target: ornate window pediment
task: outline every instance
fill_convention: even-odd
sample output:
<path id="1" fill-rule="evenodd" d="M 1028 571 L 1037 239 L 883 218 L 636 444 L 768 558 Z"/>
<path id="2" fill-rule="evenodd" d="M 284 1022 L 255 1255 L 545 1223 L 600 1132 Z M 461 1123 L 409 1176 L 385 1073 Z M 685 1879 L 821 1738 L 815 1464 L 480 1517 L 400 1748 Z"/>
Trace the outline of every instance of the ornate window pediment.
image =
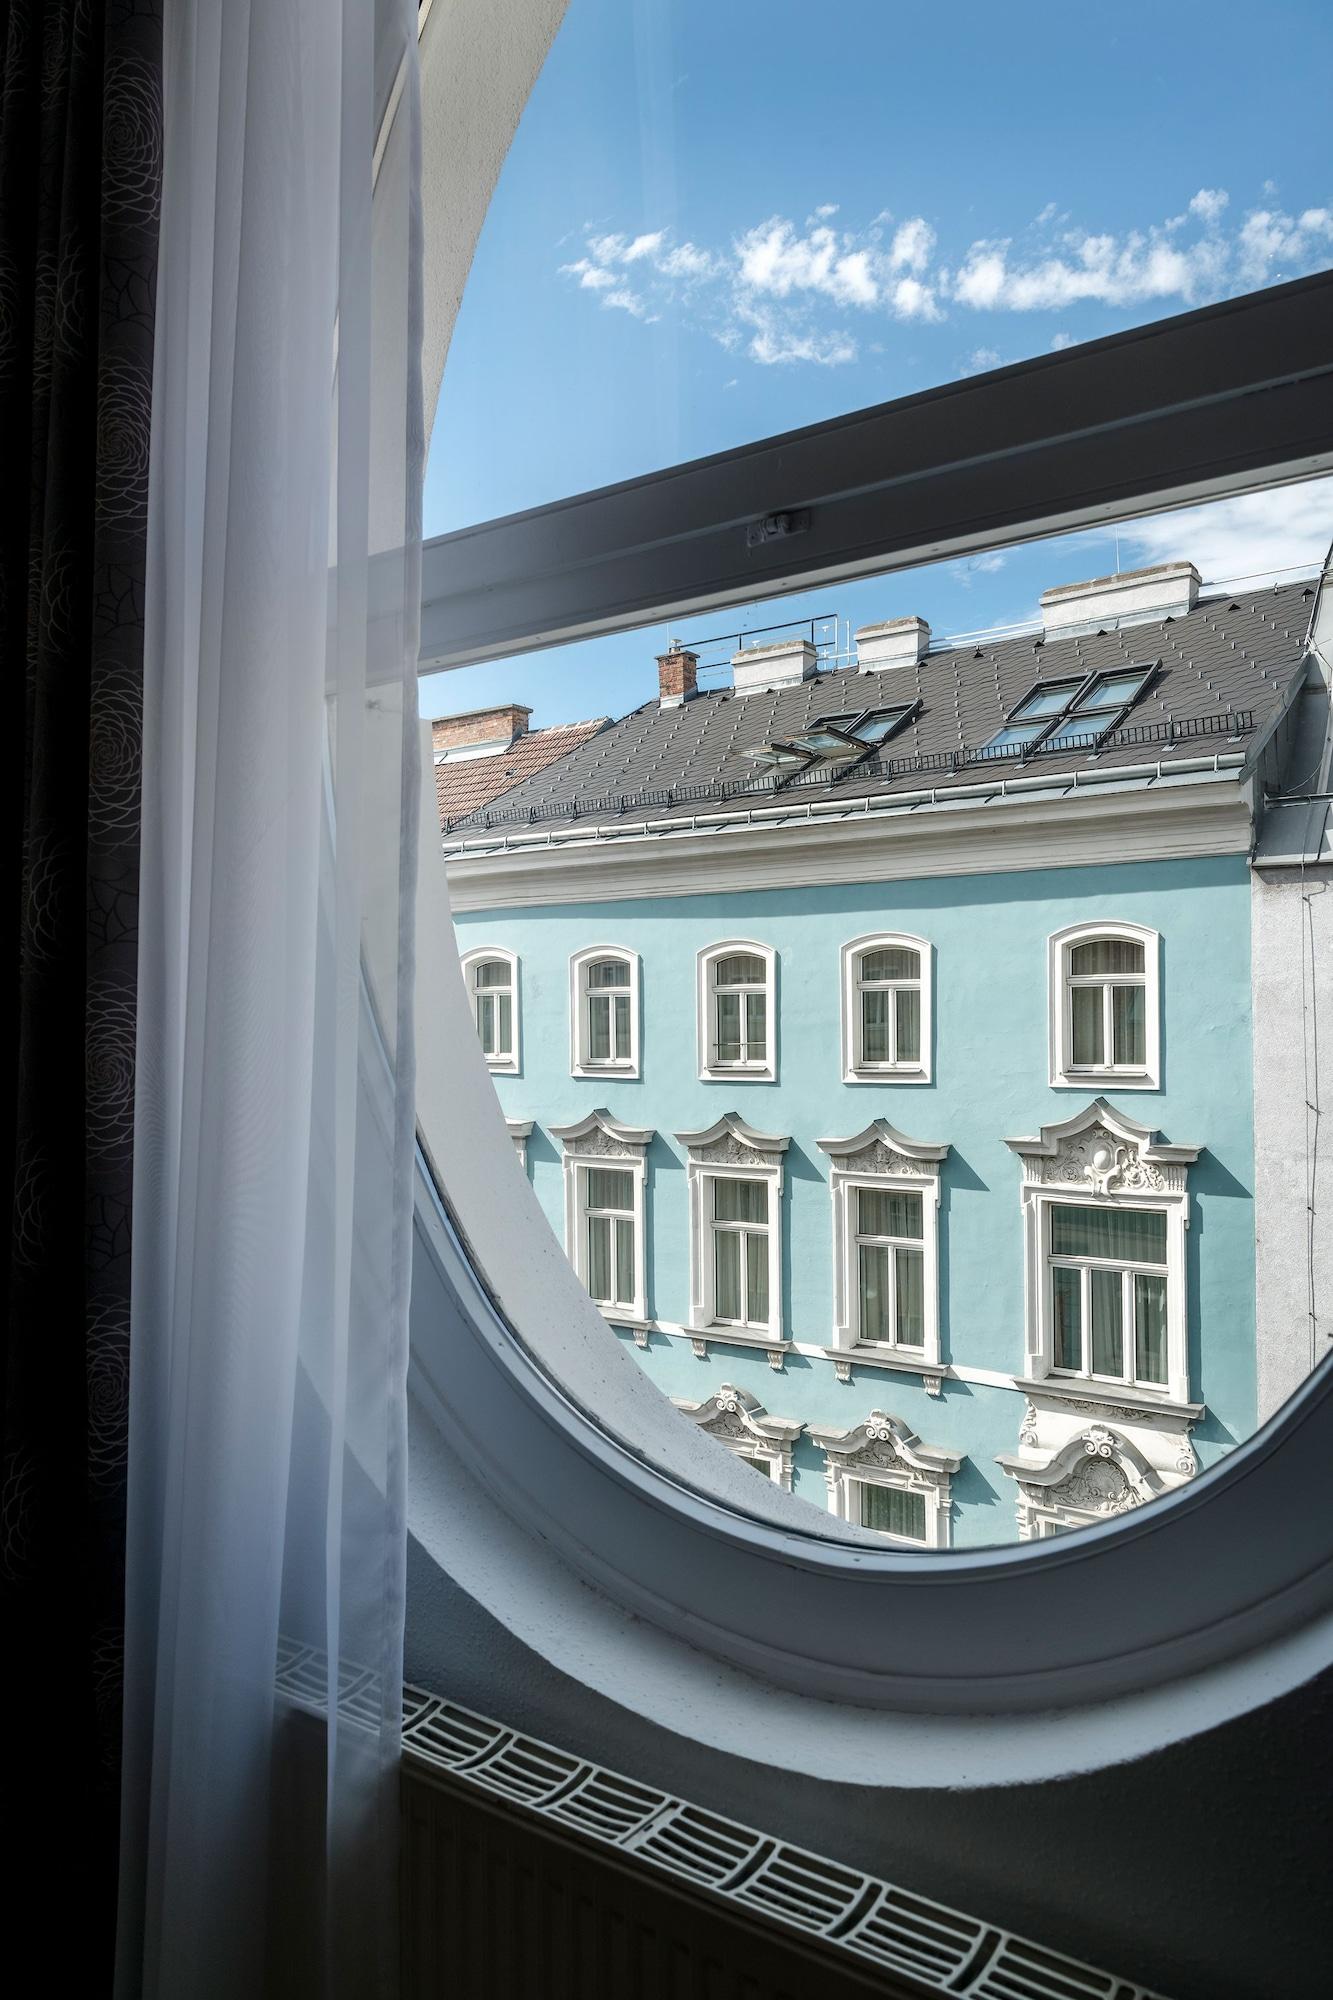
<path id="1" fill-rule="evenodd" d="M 1035 1186 L 1064 1186 L 1088 1189 L 1099 1195 L 1122 1193 L 1185 1193 L 1187 1168 L 1197 1160 L 1201 1146 L 1164 1144 L 1156 1131 L 1133 1120 L 1099 1097 L 1067 1120 L 1042 1127 L 1037 1137 L 1008 1139 L 1005 1143 L 1023 1160 L 1025 1183 Z"/>
<path id="2" fill-rule="evenodd" d="M 723 1384 L 711 1397 L 697 1404 L 673 1398 L 677 1409 L 736 1455 L 761 1463 L 771 1479 L 791 1491 L 793 1450 L 803 1428 L 800 1421 L 772 1417 L 754 1395 L 731 1384 Z"/>
<path id="3" fill-rule="evenodd" d="M 552 1136 L 562 1143 L 567 1157 L 574 1154 L 584 1157 L 622 1158 L 628 1160 L 641 1158 L 655 1134 L 653 1128 L 636 1128 L 617 1120 L 604 1108 L 590 1112 L 578 1122 L 550 1127 Z"/>
<path id="4" fill-rule="evenodd" d="M 566 1254 L 596 1303 L 613 1323 L 641 1327 L 647 1316 L 646 1283 L 646 1155 L 655 1130 L 628 1126 L 599 1108 L 574 1123 L 549 1128 L 563 1146 L 566 1206 Z"/>
<path id="5" fill-rule="evenodd" d="M 875 1409 L 859 1424 L 846 1431 L 810 1426 L 808 1436 L 825 1454 L 830 1511 L 841 1519 L 889 1534 L 894 1539 L 939 1549 L 950 1545 L 951 1479 L 962 1463 L 962 1454 L 923 1442 L 904 1421 L 891 1414 Z M 888 1493 L 898 1497 L 885 1503 L 878 1496 Z"/>
<path id="6" fill-rule="evenodd" d="M 1017 1454 L 1001 1454 L 996 1462 L 1017 1481 L 1019 1540 L 1030 1540 L 1104 1520 L 1132 1510 L 1190 1478 L 1196 1464 L 1187 1438 L 1162 1441 L 1179 1452 L 1174 1469 L 1165 1466 L 1161 1449 L 1150 1456 L 1127 1430 L 1101 1422 L 1080 1422 L 1053 1450 L 1040 1450 L 1038 1415 L 1030 1404 L 1019 1439 L 1023 1449 Z"/>
<path id="7" fill-rule="evenodd" d="M 779 1166 L 790 1144 L 789 1136 L 770 1135 L 759 1131 L 733 1111 L 722 1114 L 710 1127 L 676 1133 L 676 1139 L 686 1148 L 692 1162 L 703 1164 L 728 1164 L 744 1166 Z"/>

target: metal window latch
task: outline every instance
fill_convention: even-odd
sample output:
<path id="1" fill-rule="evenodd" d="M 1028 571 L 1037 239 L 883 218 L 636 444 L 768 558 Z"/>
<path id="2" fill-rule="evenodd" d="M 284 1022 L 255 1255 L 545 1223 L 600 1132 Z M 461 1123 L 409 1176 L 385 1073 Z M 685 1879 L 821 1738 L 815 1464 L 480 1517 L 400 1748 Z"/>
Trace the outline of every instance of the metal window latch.
<path id="1" fill-rule="evenodd" d="M 807 531 L 810 524 L 810 510 L 803 509 L 770 513 L 748 525 L 746 530 L 747 546 L 751 549 Z"/>

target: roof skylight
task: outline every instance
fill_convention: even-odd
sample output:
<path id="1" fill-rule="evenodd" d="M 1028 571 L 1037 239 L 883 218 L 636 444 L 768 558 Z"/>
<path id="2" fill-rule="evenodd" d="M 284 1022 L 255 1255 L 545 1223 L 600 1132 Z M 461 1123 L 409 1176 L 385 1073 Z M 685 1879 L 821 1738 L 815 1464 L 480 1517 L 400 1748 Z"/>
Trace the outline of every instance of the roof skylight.
<path id="1" fill-rule="evenodd" d="M 1157 671 L 1157 662 L 1123 669 L 1037 684 L 1010 710 L 1001 729 L 983 746 L 988 752 L 1024 755 L 1040 750 L 1096 747 L 1118 727 Z"/>
<path id="2" fill-rule="evenodd" d="M 894 706 L 821 718 L 784 738 L 770 740 L 746 747 L 740 754 L 766 771 L 793 773 L 818 763 L 849 765 L 860 761 L 893 735 L 915 714 L 921 704 L 915 701 Z"/>

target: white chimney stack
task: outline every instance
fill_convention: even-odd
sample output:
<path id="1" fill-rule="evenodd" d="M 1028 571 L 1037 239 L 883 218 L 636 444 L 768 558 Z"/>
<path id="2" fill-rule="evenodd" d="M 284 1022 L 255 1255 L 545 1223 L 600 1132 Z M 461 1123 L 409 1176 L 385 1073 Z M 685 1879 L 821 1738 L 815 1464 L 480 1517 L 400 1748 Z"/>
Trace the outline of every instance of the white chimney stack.
<path id="1" fill-rule="evenodd" d="M 746 647 L 732 656 L 734 693 L 741 695 L 780 690 L 814 677 L 817 667 L 817 650 L 809 640 L 792 639 Z"/>
<path id="2" fill-rule="evenodd" d="M 858 668 L 860 672 L 879 672 L 916 664 L 926 657 L 930 646 L 931 629 L 927 621 L 917 616 L 907 616 L 859 627 L 855 633 Z"/>
<path id="3" fill-rule="evenodd" d="M 1187 615 L 1197 601 L 1201 578 L 1191 562 L 1175 562 L 1052 588 L 1040 597 L 1046 638 L 1071 637 Z"/>

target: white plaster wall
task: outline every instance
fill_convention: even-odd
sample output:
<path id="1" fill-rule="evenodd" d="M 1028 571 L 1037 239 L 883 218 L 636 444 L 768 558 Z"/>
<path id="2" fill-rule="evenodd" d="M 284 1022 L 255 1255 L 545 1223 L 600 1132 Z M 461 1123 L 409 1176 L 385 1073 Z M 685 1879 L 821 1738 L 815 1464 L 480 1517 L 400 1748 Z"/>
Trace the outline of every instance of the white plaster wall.
<path id="1" fill-rule="evenodd" d="M 1261 1423 L 1277 1411 L 1315 1364 L 1333 1349 L 1333 867 L 1252 871 L 1257 1363 L 1258 1418 Z"/>

